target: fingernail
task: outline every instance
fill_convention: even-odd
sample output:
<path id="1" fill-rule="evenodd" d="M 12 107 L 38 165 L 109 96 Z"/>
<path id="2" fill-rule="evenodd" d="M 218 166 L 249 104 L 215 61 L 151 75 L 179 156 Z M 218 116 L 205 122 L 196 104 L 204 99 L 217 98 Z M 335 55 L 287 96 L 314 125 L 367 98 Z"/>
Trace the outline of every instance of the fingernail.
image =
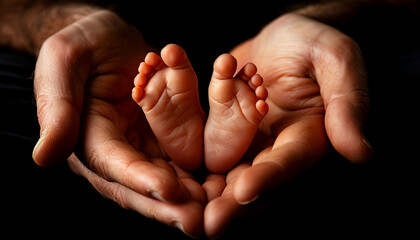
<path id="1" fill-rule="evenodd" d="M 248 201 L 241 202 L 237 202 L 241 205 L 247 205 L 257 200 L 259 196 L 258 195 L 256 196 L 252 199 Z"/>
<path id="2" fill-rule="evenodd" d="M 154 198 L 163 202 L 167 203 L 170 201 L 168 201 L 161 196 L 158 192 L 151 192 L 151 194 Z"/>
<path id="3" fill-rule="evenodd" d="M 47 133 L 46 129 L 42 131 L 40 137 L 33 150 L 32 155 L 32 157 L 35 161 L 34 157 L 36 154 L 40 145 L 42 144 L 47 134 Z"/>
<path id="4" fill-rule="evenodd" d="M 213 240 L 217 240 L 218 239 L 225 233 L 226 229 L 226 228 L 222 230 L 219 235 L 218 235 L 215 237 L 209 239 Z"/>
<path id="5" fill-rule="evenodd" d="M 364 135 L 362 133 L 362 140 L 371 151 L 372 153 L 373 151 L 373 149 L 370 143 Z"/>
<path id="6" fill-rule="evenodd" d="M 185 231 L 181 223 L 179 222 L 175 222 L 173 225 L 181 231 L 186 235 L 191 238 L 197 239 L 201 238 L 196 236 L 191 235 Z"/>

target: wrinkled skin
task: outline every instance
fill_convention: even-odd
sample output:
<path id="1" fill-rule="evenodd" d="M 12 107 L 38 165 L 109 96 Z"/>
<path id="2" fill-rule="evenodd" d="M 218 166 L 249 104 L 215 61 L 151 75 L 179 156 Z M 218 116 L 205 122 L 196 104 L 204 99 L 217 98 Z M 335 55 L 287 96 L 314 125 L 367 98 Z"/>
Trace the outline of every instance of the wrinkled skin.
<path id="1" fill-rule="evenodd" d="M 220 235 L 230 221 L 245 211 L 244 205 L 254 200 L 267 190 L 272 189 L 297 175 L 318 161 L 326 151 L 329 139 L 338 152 L 353 162 L 363 162 L 370 158 L 371 150 L 361 132 L 369 104 L 366 86 L 366 76 L 359 48 L 351 39 L 333 28 L 297 15 L 285 15 L 273 21 L 254 38 L 238 46 L 231 53 L 238 59 L 239 67 L 250 61 L 256 64 L 269 92 L 268 103 L 271 110 L 261 124 L 260 131 L 246 156 L 252 163 L 244 162 L 224 175 L 209 174 L 206 181 L 201 187 L 192 176 L 167 160 L 166 154 L 154 136 L 141 110 L 131 99 L 131 91 L 138 64 L 152 48 L 145 43 L 139 32 L 108 11 L 101 11 L 90 15 L 68 26 L 44 42 L 37 61 L 34 84 L 41 130 L 41 137 L 34 150 L 33 157 L 38 164 L 44 166 L 52 165 L 67 159 L 72 170 L 87 179 L 102 195 L 115 201 L 125 208 L 137 211 L 145 216 L 179 228 L 190 236 L 200 236 L 204 233 L 210 238 Z"/>
<path id="2" fill-rule="evenodd" d="M 261 131 L 248 153 L 248 158 L 253 159 L 252 163 L 242 163 L 225 176 L 219 175 L 210 176 L 204 186 L 208 194 L 209 203 L 205 210 L 205 233 L 211 237 L 218 236 L 232 219 L 246 211 L 245 205 L 253 201 L 266 191 L 272 189 L 289 180 L 313 165 L 325 154 L 329 139 L 336 150 L 349 160 L 358 163 L 368 161 L 372 154 L 372 150 L 363 135 L 362 131 L 369 104 L 365 69 L 360 51 L 356 43 L 344 34 L 328 26 L 298 15 L 290 14 L 277 19 L 264 28 L 257 36 L 235 48 L 231 53 L 238 59 L 239 67 L 249 62 L 255 63 L 269 93 L 267 101 L 270 110 L 260 127 Z"/>

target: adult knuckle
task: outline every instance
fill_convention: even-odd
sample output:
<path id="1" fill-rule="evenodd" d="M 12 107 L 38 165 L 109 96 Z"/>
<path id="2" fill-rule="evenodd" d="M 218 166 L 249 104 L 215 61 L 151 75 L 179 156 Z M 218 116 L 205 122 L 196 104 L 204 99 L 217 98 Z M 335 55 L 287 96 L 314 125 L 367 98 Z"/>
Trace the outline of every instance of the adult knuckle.
<path id="1" fill-rule="evenodd" d="M 345 63 L 349 62 L 353 63 L 354 61 L 361 62 L 362 60 L 362 56 L 361 51 L 357 43 L 351 38 L 346 35 L 344 35 L 340 38 L 339 45 L 339 46 L 342 46 L 334 52 L 334 56 L 339 59 L 342 59 Z"/>
<path id="2" fill-rule="evenodd" d="M 64 47 L 72 46 L 71 45 L 71 39 L 66 35 L 60 32 L 58 32 L 56 33 L 45 40 L 42 46 L 42 47 L 47 49 L 48 50 L 52 50 L 63 49 L 64 51 Z"/>
<path id="3" fill-rule="evenodd" d="M 352 40 L 354 39 L 352 38 L 347 35 L 344 34 L 340 36 L 339 40 L 340 44 L 347 48 L 355 50 L 360 48 L 359 47 L 356 41 Z"/>
<path id="4" fill-rule="evenodd" d="M 73 62 L 79 59 L 84 50 L 84 45 L 77 42 L 69 35 L 58 32 L 47 39 L 43 44 L 41 50 L 42 53 L 46 53 L 47 55 L 52 57 L 52 59 L 56 58 L 56 61 L 67 62 Z"/>

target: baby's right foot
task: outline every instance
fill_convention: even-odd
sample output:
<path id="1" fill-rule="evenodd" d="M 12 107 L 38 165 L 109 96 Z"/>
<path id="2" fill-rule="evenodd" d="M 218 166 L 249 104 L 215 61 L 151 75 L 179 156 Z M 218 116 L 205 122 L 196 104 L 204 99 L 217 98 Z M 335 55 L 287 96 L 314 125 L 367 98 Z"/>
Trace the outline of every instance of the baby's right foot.
<path id="1" fill-rule="evenodd" d="M 154 53 L 149 53 L 139 67 L 139 73 L 135 80 L 135 87 L 132 94 L 133 98 L 143 110 L 148 121 L 154 133 L 172 160 L 181 167 L 187 170 L 193 170 L 198 168 L 202 164 L 203 150 L 203 132 L 205 119 L 205 115 L 200 105 L 198 93 L 198 83 L 197 78 L 184 50 L 179 46 L 174 44 L 170 44 L 161 50 L 161 57 Z"/>
<path id="2" fill-rule="evenodd" d="M 220 173 L 226 172 L 235 166 L 241 159 L 250 145 L 261 121 L 268 111 L 268 106 L 265 100 L 267 97 L 267 90 L 262 86 L 263 80 L 261 76 L 256 74 L 257 70 L 255 65 L 251 63 L 246 64 L 234 77 L 237 66 L 236 58 L 228 54 L 223 54 L 214 62 L 214 70 L 209 89 L 209 98 L 210 110 L 204 133 L 204 154 L 205 164 L 208 169 L 213 172 Z"/>

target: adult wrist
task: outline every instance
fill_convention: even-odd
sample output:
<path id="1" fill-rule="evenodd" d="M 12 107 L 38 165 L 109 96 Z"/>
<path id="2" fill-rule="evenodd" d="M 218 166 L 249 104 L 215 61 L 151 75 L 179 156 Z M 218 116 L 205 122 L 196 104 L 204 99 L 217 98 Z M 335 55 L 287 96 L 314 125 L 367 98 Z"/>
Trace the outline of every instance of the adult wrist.
<path id="1" fill-rule="evenodd" d="M 331 2 L 316 4 L 308 5 L 305 7 L 295 10 L 293 13 L 301 15 L 331 26 L 341 31 L 346 32 L 351 25 L 354 18 L 365 8 L 368 1 L 331 1 Z"/>
<path id="2" fill-rule="evenodd" d="M 11 5 L 12 10 L 8 13 L 2 12 L 3 13 L 0 17 L 0 45 L 7 46 L 20 51 L 26 52 L 33 55 L 38 55 L 40 49 L 44 41 L 49 37 L 60 30 L 84 17 L 102 9 L 99 7 L 90 5 L 73 3 L 63 4 L 58 3 L 54 4 L 46 4 L 38 3 L 40 4 L 21 5 L 23 6 Z"/>
<path id="3" fill-rule="evenodd" d="M 94 6 L 84 5 L 68 5 L 61 5 L 53 6 L 49 9 L 43 10 L 45 19 L 39 23 L 39 31 L 35 32 L 29 28 L 25 30 L 32 35 L 32 44 L 31 49 L 33 54 L 37 55 L 44 41 L 57 32 L 69 25 L 95 12 L 102 10 L 102 9 Z M 25 25 L 30 27 L 30 24 Z"/>

